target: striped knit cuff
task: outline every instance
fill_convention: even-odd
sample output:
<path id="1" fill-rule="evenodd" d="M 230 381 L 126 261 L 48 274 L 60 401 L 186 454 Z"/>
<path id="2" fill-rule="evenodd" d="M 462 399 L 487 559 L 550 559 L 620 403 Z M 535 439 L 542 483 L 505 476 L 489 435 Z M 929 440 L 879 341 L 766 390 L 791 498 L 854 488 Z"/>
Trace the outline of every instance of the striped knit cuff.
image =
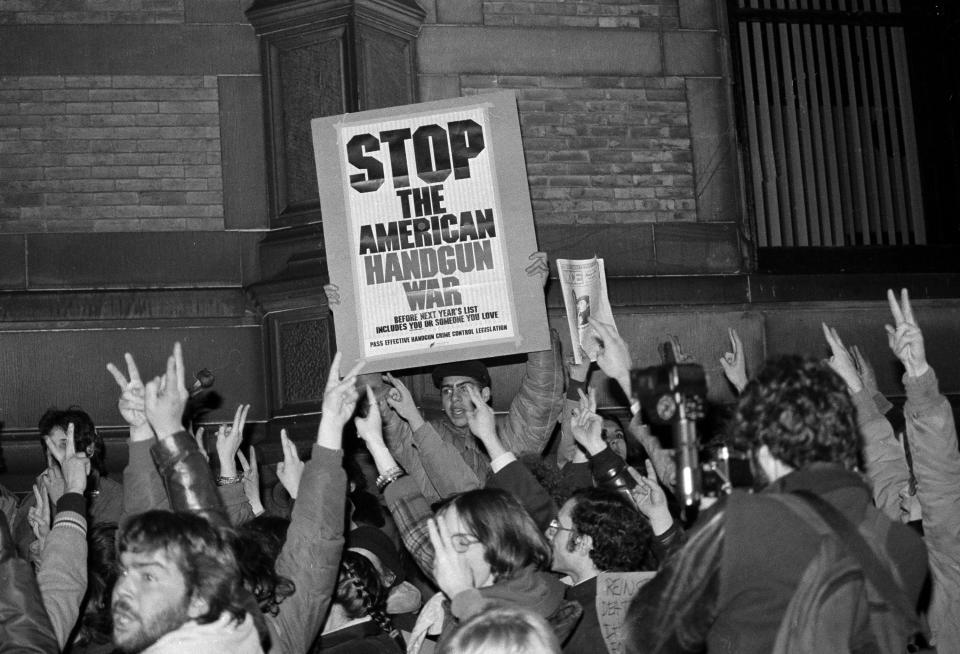
<path id="1" fill-rule="evenodd" d="M 73 512 L 83 516 L 86 512 L 86 500 L 81 493 L 70 492 L 61 496 L 56 505 L 56 510 L 58 514 L 65 511 Z"/>
<path id="2" fill-rule="evenodd" d="M 85 501 L 82 495 L 75 493 L 68 493 L 61 497 L 57 504 L 57 514 L 53 523 L 53 528 L 60 526 L 77 530 L 86 538 L 87 522 L 84 515 L 85 509 Z M 75 500 L 79 499 L 79 503 Z"/>

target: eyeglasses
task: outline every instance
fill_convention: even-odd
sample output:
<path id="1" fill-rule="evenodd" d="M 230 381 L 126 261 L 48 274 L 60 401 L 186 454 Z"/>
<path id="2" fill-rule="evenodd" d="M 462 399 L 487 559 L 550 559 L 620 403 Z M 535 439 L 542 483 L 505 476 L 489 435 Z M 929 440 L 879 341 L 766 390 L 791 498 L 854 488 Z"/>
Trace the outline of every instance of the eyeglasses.
<path id="1" fill-rule="evenodd" d="M 464 533 L 456 533 L 450 535 L 450 540 L 453 547 L 456 552 L 462 554 L 467 552 L 472 545 L 480 543 L 479 539 L 472 535 Z"/>
<path id="2" fill-rule="evenodd" d="M 545 532 L 548 539 L 553 539 L 558 531 L 568 531 L 572 533 L 576 533 L 574 529 L 561 526 L 558 519 L 553 519 L 549 524 Z"/>
<path id="3" fill-rule="evenodd" d="M 478 384 L 474 382 L 465 381 L 455 385 L 456 386 L 443 386 L 440 390 L 442 396 L 447 397 L 454 395 L 468 394 L 468 387 L 472 387 L 476 390 L 480 390 Z"/>

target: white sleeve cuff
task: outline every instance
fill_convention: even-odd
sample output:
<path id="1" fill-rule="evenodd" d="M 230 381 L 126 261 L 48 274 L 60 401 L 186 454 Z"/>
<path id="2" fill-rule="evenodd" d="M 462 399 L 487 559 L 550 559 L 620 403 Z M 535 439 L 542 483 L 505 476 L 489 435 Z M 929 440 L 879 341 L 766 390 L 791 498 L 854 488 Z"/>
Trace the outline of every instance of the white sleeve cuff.
<path id="1" fill-rule="evenodd" d="M 493 473 L 497 473 L 511 463 L 517 460 L 516 456 L 511 452 L 506 452 L 491 461 L 490 465 Z"/>

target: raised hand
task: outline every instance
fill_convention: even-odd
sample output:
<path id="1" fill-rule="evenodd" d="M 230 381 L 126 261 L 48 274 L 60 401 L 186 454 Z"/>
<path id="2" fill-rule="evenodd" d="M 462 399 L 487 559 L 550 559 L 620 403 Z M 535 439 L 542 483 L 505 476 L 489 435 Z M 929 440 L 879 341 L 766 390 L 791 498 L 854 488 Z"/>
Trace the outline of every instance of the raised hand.
<path id="1" fill-rule="evenodd" d="M 655 535 L 660 535 L 667 531 L 673 523 L 673 519 L 670 513 L 666 495 L 658 480 L 653 463 L 649 458 L 645 460 L 646 477 L 640 474 L 632 467 L 628 467 L 628 471 L 638 484 L 630 493 L 632 498 L 638 509 L 650 522 Z"/>
<path id="2" fill-rule="evenodd" d="M 538 276 L 542 286 L 546 286 L 549 275 L 548 255 L 544 252 L 537 251 L 532 254 L 527 258 L 534 261 L 524 269 L 528 276 Z"/>
<path id="3" fill-rule="evenodd" d="M 748 381 L 747 377 L 745 356 L 741 339 L 735 329 L 728 327 L 728 334 L 731 344 L 731 351 L 724 354 L 720 361 L 724 374 L 730 382 L 736 389 L 738 393 L 742 392 Z"/>
<path id="4" fill-rule="evenodd" d="M 318 430 L 318 445 L 332 449 L 340 449 L 342 442 L 342 431 L 345 424 L 351 417 L 356 407 L 359 396 L 359 392 L 356 387 L 356 376 L 363 363 L 359 362 L 341 379 L 340 372 L 341 355 L 338 351 L 334 356 L 331 363 L 322 403 L 322 410 L 320 424 Z"/>
<path id="5" fill-rule="evenodd" d="M 38 480 L 46 492 L 52 504 L 55 505 L 65 491 L 65 481 L 60 466 L 51 463 L 45 471 L 39 476 Z"/>
<path id="6" fill-rule="evenodd" d="M 296 446 L 289 438 L 285 429 L 280 429 L 281 445 L 283 450 L 284 460 L 277 464 L 277 476 L 281 483 L 288 493 L 293 499 L 297 498 L 300 481 L 305 466 L 304 462 L 300 459 Z"/>
<path id="7" fill-rule="evenodd" d="M 631 362 L 628 344 L 616 332 L 612 326 L 590 317 L 589 322 L 597 334 L 600 346 L 597 355 L 596 361 L 601 370 L 609 377 L 616 380 L 620 385 L 626 395 L 630 398 L 630 378 L 629 373 Z"/>
<path id="8" fill-rule="evenodd" d="M 342 302 L 339 293 L 339 287 L 334 284 L 326 284 L 322 286 L 329 305 L 338 305 Z"/>
<path id="9" fill-rule="evenodd" d="M 250 405 L 240 404 L 237 409 L 231 427 L 221 424 L 218 429 L 216 444 L 216 448 L 220 465 L 220 475 L 224 477 L 231 477 L 236 476 L 236 460 L 243 437 L 243 431 Z"/>
<path id="10" fill-rule="evenodd" d="M 853 358 L 845 347 L 836 330 L 822 323 L 822 327 L 825 338 L 831 350 L 832 355 L 827 361 L 828 365 L 845 381 L 851 394 L 855 394 L 862 390 L 863 385 L 855 365 Z"/>
<path id="11" fill-rule="evenodd" d="M 570 423 L 570 429 L 577 443 L 582 447 L 592 456 L 603 450 L 607 446 L 602 437 L 602 418 L 595 413 L 596 409 L 595 391 L 591 388 L 588 395 L 579 390 L 580 400 L 579 407 L 573 410 L 573 416 Z"/>
<path id="12" fill-rule="evenodd" d="M 365 385 L 365 392 L 367 396 L 369 407 L 366 417 L 358 416 L 353 420 L 359 436 L 369 447 L 384 446 L 382 430 L 382 421 L 381 416 L 374 392 L 369 385 Z"/>
<path id="13" fill-rule="evenodd" d="M 168 358 L 166 371 L 163 377 L 156 377 L 145 385 L 145 411 L 147 419 L 159 438 L 166 438 L 182 430 L 182 417 L 189 395 L 185 385 L 185 377 L 181 344 L 178 342 L 174 344 L 173 355 Z"/>
<path id="14" fill-rule="evenodd" d="M 51 528 L 51 503 L 49 495 L 38 481 L 33 487 L 33 492 L 35 500 L 34 506 L 29 507 L 27 519 L 30 526 L 39 544 L 38 549 L 42 551 L 45 539 Z"/>
<path id="15" fill-rule="evenodd" d="M 668 335 L 668 340 L 671 346 L 673 353 L 674 362 L 678 364 L 689 363 L 694 362 L 694 357 L 683 352 L 681 344 L 677 336 L 673 335 Z"/>
<path id="16" fill-rule="evenodd" d="M 899 304 L 893 291 L 888 289 L 887 294 L 889 305 L 894 318 L 895 326 L 885 325 L 885 329 L 888 335 L 888 343 L 891 349 L 904 366 L 908 375 L 912 377 L 918 377 L 924 374 L 929 368 L 926 358 L 923 335 L 914 317 L 907 289 L 902 289 Z"/>
<path id="17" fill-rule="evenodd" d="M 874 369 L 867 358 L 861 352 L 858 346 L 854 345 L 851 348 L 856 368 L 864 387 L 871 395 L 875 395 L 879 393 L 879 389 Z"/>
<path id="18" fill-rule="evenodd" d="M 85 452 L 77 452 L 75 448 L 74 433 L 74 424 L 68 424 L 65 456 L 61 463 L 61 468 L 64 480 L 64 493 L 84 493 L 91 468 L 91 463 Z"/>
<path id="19" fill-rule="evenodd" d="M 422 416 L 411 393 L 404 383 L 389 373 L 385 373 L 381 378 L 391 387 L 386 396 L 386 402 L 396 413 L 408 423 L 413 431 L 417 431 L 424 423 Z"/>
<path id="20" fill-rule="evenodd" d="M 237 451 L 236 456 L 239 460 L 243 471 L 243 488 L 253 510 L 255 516 L 262 514 L 265 510 L 262 504 L 260 493 L 259 474 L 259 468 L 257 462 L 257 457 L 255 448 L 251 445 L 249 449 L 250 453 L 249 462 L 242 451 Z"/>
<path id="21" fill-rule="evenodd" d="M 129 426 L 131 441 L 148 440 L 153 437 L 153 432 L 148 423 L 145 411 L 145 387 L 134 359 L 130 353 L 125 353 L 124 357 L 127 365 L 127 376 L 112 363 L 107 363 L 107 369 L 120 387 L 121 393 L 118 402 L 118 408 L 122 417 Z"/>
<path id="22" fill-rule="evenodd" d="M 441 590 L 451 599 L 459 593 L 479 586 L 475 578 L 466 557 L 458 555 L 451 537 L 463 538 L 471 536 L 464 534 L 451 535 L 443 519 L 431 518 L 428 522 L 428 531 L 430 540 L 434 550 L 434 578 Z"/>
<path id="23" fill-rule="evenodd" d="M 469 402 L 465 402 L 467 419 L 470 430 L 474 435 L 484 442 L 496 437 L 496 421 L 493 409 L 483 400 L 480 391 L 470 384 L 465 386 L 466 391 Z"/>

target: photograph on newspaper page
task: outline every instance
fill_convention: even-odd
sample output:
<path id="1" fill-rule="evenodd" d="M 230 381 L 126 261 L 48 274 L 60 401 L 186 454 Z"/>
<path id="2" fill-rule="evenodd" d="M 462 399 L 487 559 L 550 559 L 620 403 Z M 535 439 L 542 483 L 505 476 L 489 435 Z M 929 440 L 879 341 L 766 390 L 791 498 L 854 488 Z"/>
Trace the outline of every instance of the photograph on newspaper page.
<path id="1" fill-rule="evenodd" d="M 338 350 L 342 352 L 344 370 L 362 360 L 364 373 L 433 365 L 442 362 L 522 353 L 550 348 L 543 291 L 539 278 L 524 273 L 537 249 L 514 93 L 499 93 L 314 119 L 312 127 L 330 283 L 337 285 L 340 302 L 331 306 Z"/>
<path id="2" fill-rule="evenodd" d="M 616 332 L 616 326 L 608 298 L 603 258 L 595 258 L 580 260 L 557 259 L 556 263 L 564 301 L 574 357 L 577 364 L 583 361 L 584 356 L 591 361 L 596 361 L 600 343 L 595 330 L 588 322 L 590 316 L 601 322 L 611 325 Z"/>

